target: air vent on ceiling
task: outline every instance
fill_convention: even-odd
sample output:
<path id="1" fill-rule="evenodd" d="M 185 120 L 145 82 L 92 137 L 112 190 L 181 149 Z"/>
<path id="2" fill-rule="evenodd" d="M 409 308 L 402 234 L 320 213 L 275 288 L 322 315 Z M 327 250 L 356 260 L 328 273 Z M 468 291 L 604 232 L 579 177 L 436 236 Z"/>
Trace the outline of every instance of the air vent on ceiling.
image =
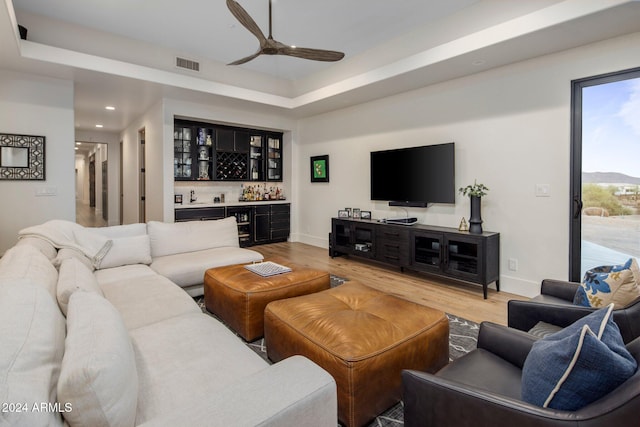
<path id="1" fill-rule="evenodd" d="M 186 69 L 194 71 L 199 71 L 200 64 L 198 62 L 184 58 L 176 57 L 176 65 L 177 67 Z"/>

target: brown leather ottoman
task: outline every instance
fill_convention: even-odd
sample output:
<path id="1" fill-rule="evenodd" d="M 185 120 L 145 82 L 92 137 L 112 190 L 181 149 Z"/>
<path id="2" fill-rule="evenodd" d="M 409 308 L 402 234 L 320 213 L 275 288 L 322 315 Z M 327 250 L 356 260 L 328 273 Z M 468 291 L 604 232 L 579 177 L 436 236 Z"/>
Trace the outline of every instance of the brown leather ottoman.
<path id="1" fill-rule="evenodd" d="M 321 291 L 330 288 L 330 280 L 329 273 L 295 265 L 287 261 L 276 259 L 274 262 L 291 267 L 291 272 L 268 277 L 263 277 L 244 268 L 245 264 L 228 266 L 210 269 L 205 272 L 204 281 L 204 296 L 206 309 L 216 315 L 247 341 L 252 341 L 263 336 L 264 314 L 265 307 L 269 302 L 281 299 L 299 296 Z"/>
<path id="2" fill-rule="evenodd" d="M 275 362 L 296 354 L 302 355 L 312 360 L 330 373 L 336 379 L 338 395 L 338 417 L 341 423 L 348 427 L 362 426 L 401 400 L 401 370 L 406 369 L 435 372 L 448 363 L 449 351 L 448 340 L 449 324 L 445 313 L 398 298 L 373 289 L 355 281 L 351 281 L 335 288 L 318 293 L 269 303 L 265 311 L 265 342 L 269 358 Z"/>

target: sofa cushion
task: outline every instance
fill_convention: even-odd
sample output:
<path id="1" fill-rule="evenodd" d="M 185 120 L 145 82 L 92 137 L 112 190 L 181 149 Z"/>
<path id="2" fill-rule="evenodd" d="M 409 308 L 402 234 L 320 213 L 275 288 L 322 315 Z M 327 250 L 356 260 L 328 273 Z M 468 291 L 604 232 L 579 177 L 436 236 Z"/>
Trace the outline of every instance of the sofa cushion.
<path id="1" fill-rule="evenodd" d="M 147 228 L 151 243 L 151 254 L 153 258 L 180 253 L 190 252 L 219 247 L 239 247 L 237 225 L 235 217 L 229 217 L 224 219 L 207 221 L 193 221 L 174 223 L 166 223 L 155 221 L 149 221 Z"/>
<path id="2" fill-rule="evenodd" d="M 606 308 L 598 310 L 560 331 L 534 343 L 532 348 L 524 363 L 522 375 L 522 399 L 536 405 L 566 411 L 575 411 L 608 394 L 634 374 L 638 364 L 625 347 L 618 328 L 612 317 L 613 303 Z"/>
<path id="3" fill-rule="evenodd" d="M 67 337 L 65 343 L 65 351 L 57 388 L 59 402 L 64 405 L 69 404 L 74 409 L 64 415 L 70 426 L 133 426 L 135 420 L 138 385 L 136 366 L 132 345 L 127 331 L 118 312 L 109 302 L 98 294 L 83 292 L 76 292 L 70 297 L 67 320 Z"/>
<path id="4" fill-rule="evenodd" d="M 145 235 L 147 234 L 147 227 L 145 223 L 135 223 L 133 224 L 129 224 L 112 226 L 91 228 L 92 231 L 101 235 L 112 239 L 115 238 L 121 238 Z"/>
<path id="5" fill-rule="evenodd" d="M 118 311 L 122 317 L 126 328 L 130 330 L 169 318 L 187 313 L 201 313 L 200 307 L 190 296 L 168 279 L 162 276 L 155 274 L 153 275 L 111 282 L 102 285 L 103 294 Z"/>
<path id="6" fill-rule="evenodd" d="M 149 276 L 155 276 L 158 274 L 148 266 L 140 264 L 132 264 L 134 265 L 121 266 L 108 269 L 96 270 L 94 274 L 100 286 L 111 282 L 115 282 L 123 280 L 132 280 L 138 278 Z"/>
<path id="7" fill-rule="evenodd" d="M 0 278 L 0 336 L 2 340 L 0 347 L 0 402 L 26 405 L 27 412 L 9 411 L 0 411 L 0 425 L 19 426 L 51 426 L 62 425 L 62 420 L 59 413 L 47 411 L 33 411 L 34 405 L 39 408 L 42 403 L 56 402 L 56 385 L 64 352 L 65 324 L 64 318 L 55 301 L 47 291 L 38 285 L 21 283 L 15 284 L 2 283 Z"/>
<path id="8" fill-rule="evenodd" d="M 640 297 L 640 287 L 638 283 L 640 280 L 640 270 L 637 262 L 635 258 L 631 258 L 624 264 L 620 265 L 604 266 L 596 267 L 587 271 L 581 284 L 577 290 L 574 299 L 574 304 L 583 306 L 599 308 L 608 306 L 610 303 L 614 303 L 615 308 L 625 307 L 636 299 Z"/>
<path id="9" fill-rule="evenodd" d="M 246 264 L 262 260 L 263 256 L 259 253 L 255 251 L 243 248 L 235 247 L 220 247 L 194 252 L 190 252 L 164 256 L 155 258 L 150 266 L 155 271 L 163 276 L 167 277 L 179 286 L 184 287 L 201 284 L 204 282 L 204 274 L 207 269 L 212 268 L 236 264 Z"/>
<path id="10" fill-rule="evenodd" d="M 136 424 L 140 424 L 154 417 L 160 417 L 174 413 L 176 408 L 206 406 L 217 393 L 236 383 L 239 379 L 247 377 L 270 366 L 262 358 L 252 351 L 234 334 L 218 321 L 203 313 L 198 313 L 175 317 L 150 325 L 130 331 L 135 352 L 139 378 L 139 395 Z"/>
<path id="11" fill-rule="evenodd" d="M 89 268 L 76 258 L 68 258 L 63 261 L 60 267 L 58 278 L 57 291 L 57 297 L 58 303 L 62 312 L 66 317 L 68 304 L 70 297 L 74 292 L 79 291 L 93 292 L 102 296 L 103 295 L 95 277 Z"/>
<path id="12" fill-rule="evenodd" d="M 12 279 L 13 283 L 34 284 L 40 286 L 46 289 L 55 300 L 56 296 L 56 288 L 58 275 L 57 271 L 49 259 L 36 248 L 29 245 L 15 246 L 8 250 L 0 260 L 0 280 Z"/>

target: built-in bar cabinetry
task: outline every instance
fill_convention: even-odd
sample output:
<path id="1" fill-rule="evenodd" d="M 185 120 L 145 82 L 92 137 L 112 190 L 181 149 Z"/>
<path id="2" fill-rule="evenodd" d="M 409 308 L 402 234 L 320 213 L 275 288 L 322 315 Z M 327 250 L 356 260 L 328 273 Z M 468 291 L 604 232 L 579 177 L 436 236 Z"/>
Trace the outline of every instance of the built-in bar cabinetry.
<path id="1" fill-rule="evenodd" d="M 271 182 L 282 181 L 282 133 L 182 120 L 174 120 L 174 180 L 179 181 L 252 181 Z"/>
<path id="2" fill-rule="evenodd" d="M 227 217 L 235 216 L 238 226 L 239 243 L 241 247 L 285 241 L 289 238 L 290 230 L 290 203 L 267 203 L 247 204 L 227 206 L 203 207 L 181 207 L 175 209 L 175 222 L 223 219 Z"/>
<path id="3" fill-rule="evenodd" d="M 487 296 L 487 285 L 494 281 L 499 292 L 499 233 L 487 232 L 480 234 L 459 231 L 454 228 L 420 225 L 409 226 L 381 223 L 375 221 L 340 218 L 333 218 L 332 223 L 330 243 L 330 256 L 350 255 L 362 257 L 399 267 L 450 278 L 481 284 L 485 300 Z"/>

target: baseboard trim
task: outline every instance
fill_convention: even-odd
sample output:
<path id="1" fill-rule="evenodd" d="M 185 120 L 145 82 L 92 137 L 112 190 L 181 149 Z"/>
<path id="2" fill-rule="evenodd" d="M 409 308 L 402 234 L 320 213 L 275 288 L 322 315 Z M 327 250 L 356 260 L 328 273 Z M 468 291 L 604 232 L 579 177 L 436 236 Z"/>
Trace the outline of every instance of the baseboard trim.
<path id="1" fill-rule="evenodd" d="M 309 235 L 307 234 L 295 233 L 290 235 L 290 241 L 303 243 L 322 248 L 329 249 L 329 244 L 328 238 L 320 238 L 316 236 Z"/>

